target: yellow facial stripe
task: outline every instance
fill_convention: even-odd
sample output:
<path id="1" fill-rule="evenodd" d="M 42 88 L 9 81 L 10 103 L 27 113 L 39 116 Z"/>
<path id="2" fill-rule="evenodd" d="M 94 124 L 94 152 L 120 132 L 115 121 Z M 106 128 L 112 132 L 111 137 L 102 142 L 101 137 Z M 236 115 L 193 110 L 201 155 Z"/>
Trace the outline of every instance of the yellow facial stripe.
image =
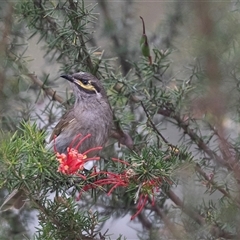
<path id="1" fill-rule="evenodd" d="M 84 89 L 91 91 L 96 91 L 95 87 L 91 84 L 91 81 L 88 81 L 90 82 L 86 85 L 84 84 L 79 80 L 75 80 L 76 83 Z"/>

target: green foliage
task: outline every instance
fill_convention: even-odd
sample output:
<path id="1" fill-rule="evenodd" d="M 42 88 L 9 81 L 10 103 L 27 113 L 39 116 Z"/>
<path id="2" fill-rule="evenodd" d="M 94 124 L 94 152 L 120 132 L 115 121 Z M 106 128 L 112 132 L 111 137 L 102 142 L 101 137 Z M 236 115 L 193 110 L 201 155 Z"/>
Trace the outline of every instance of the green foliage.
<path id="1" fill-rule="evenodd" d="M 94 62 L 99 60 L 93 58 L 93 54 L 98 48 L 87 49 L 85 44 L 92 39 L 92 26 L 95 22 L 97 18 L 93 12 L 94 6 L 89 5 L 85 6 L 84 0 L 79 3 L 72 1 L 49 1 L 44 1 L 39 2 L 27 1 L 19 1 L 16 7 L 18 15 L 23 17 L 27 25 L 31 30 L 31 38 L 37 34 L 40 35 L 39 41 L 46 41 L 46 55 L 53 61 L 57 61 L 62 63 L 62 71 L 67 72 L 79 69 L 84 69 L 90 72 L 95 73 L 97 67 Z"/>
<path id="2" fill-rule="evenodd" d="M 77 204 L 71 198 L 63 200 L 65 201 L 60 205 L 59 202 L 54 202 L 48 201 L 48 213 L 44 212 L 40 213 L 39 218 L 41 221 L 40 225 L 42 229 L 40 229 L 36 235 L 36 239 L 66 239 L 64 238 L 73 239 L 83 239 L 85 234 L 90 237 L 94 237 L 98 232 L 96 228 L 97 225 L 106 220 L 107 219 L 101 219 L 97 212 L 93 213 L 89 210 L 90 211 L 83 211 L 77 208 Z M 51 217 L 51 212 L 57 212 L 58 214 L 54 216 L 54 218 Z"/>
<path id="3" fill-rule="evenodd" d="M 47 181 L 55 175 L 57 165 L 53 153 L 49 152 L 44 146 L 44 142 L 46 135 L 44 132 L 40 132 L 37 128 L 36 123 L 32 126 L 28 123 L 22 123 L 17 132 L 1 141 L 0 155 L 1 163 L 4 168 L 1 172 L 1 181 L 2 187 L 6 185 L 8 189 L 12 190 L 15 188 L 19 188 L 23 185 L 28 188 L 29 191 L 39 193 L 43 182 Z M 29 183 L 34 183 L 34 186 Z M 6 175 L 8 177 L 6 180 Z"/>
<path id="4" fill-rule="evenodd" d="M 66 190 L 71 187 L 71 184 L 76 185 L 74 178 L 67 177 L 57 172 L 57 163 L 55 155 L 50 151 L 46 149 L 44 142 L 46 136 L 45 132 L 40 132 L 37 128 L 36 124 L 22 123 L 18 131 L 1 141 L 0 153 L 1 165 L 5 167 L 1 172 L 0 180 L 1 186 L 9 189 L 10 191 L 14 189 L 22 189 L 29 198 L 33 208 L 40 210 L 39 218 L 42 229 L 40 229 L 35 239 L 63 239 L 67 237 L 70 239 L 82 239 L 84 232 L 88 236 L 95 236 L 97 233 L 96 226 L 100 224 L 104 219 L 99 217 L 97 212 L 85 211 L 78 211 L 74 198 L 67 198 Z M 57 190 L 57 195 L 61 193 L 61 197 L 57 197 L 53 202 L 46 197 L 48 192 L 52 192 Z M 79 183 L 77 187 L 84 186 L 84 183 Z"/>

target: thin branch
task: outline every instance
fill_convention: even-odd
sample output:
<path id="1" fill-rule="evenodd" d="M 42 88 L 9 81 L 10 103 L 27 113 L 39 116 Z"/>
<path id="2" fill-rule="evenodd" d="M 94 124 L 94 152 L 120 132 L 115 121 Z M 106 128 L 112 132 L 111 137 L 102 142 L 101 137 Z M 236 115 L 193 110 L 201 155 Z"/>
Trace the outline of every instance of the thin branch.
<path id="1" fill-rule="evenodd" d="M 205 144 L 201 137 L 200 137 L 190 128 L 189 123 L 188 123 L 181 118 L 180 115 L 171 110 L 163 108 L 162 110 L 161 106 L 158 110 L 158 113 L 166 117 L 172 118 L 173 119 L 177 122 L 178 126 L 182 128 L 185 134 L 189 134 L 188 135 L 193 142 L 211 158 L 215 160 L 216 162 L 220 163 L 225 166 L 227 166 L 227 165 L 226 161 L 225 161 L 212 150 Z"/>
<path id="2" fill-rule="evenodd" d="M 197 164 L 195 168 L 195 170 L 209 182 L 213 187 L 219 191 L 226 197 L 230 199 L 235 202 L 239 207 L 240 205 L 232 197 L 226 190 L 220 187 L 211 179 L 209 179 L 207 174 L 202 170 L 198 164 Z M 158 130 L 155 125 L 152 121 L 150 116 L 147 110 L 142 101 L 141 102 L 141 106 L 143 107 L 144 111 L 145 112 L 149 122 L 150 122 L 153 128 L 157 133 L 163 140 L 167 145 L 171 146 L 171 145 L 162 135 Z M 193 135 L 195 139 L 196 137 L 196 135 L 191 131 L 190 130 L 192 137 Z M 208 145 L 204 145 L 202 141 L 201 146 L 204 146 L 204 149 L 208 149 L 205 147 Z M 209 149 L 208 152 L 210 152 Z M 181 125 L 182 127 L 182 124 Z"/>
<path id="3" fill-rule="evenodd" d="M 169 146 L 171 146 L 173 145 L 169 143 L 157 128 L 151 119 L 151 117 L 147 110 L 142 101 L 139 103 L 141 103 L 141 107 L 142 106 L 145 113 L 148 119 L 148 120 L 151 124 L 155 132 L 161 137 L 164 142 L 165 143 Z"/>
<path id="4" fill-rule="evenodd" d="M 114 126 L 115 128 L 111 130 L 111 135 L 109 135 L 113 138 L 117 139 L 119 143 L 120 145 L 120 143 L 126 146 L 130 149 L 133 149 L 133 141 L 130 135 L 124 132 L 121 127 L 119 122 L 114 113 L 113 114 Z"/>
<path id="5" fill-rule="evenodd" d="M 240 204 L 237 202 L 235 201 L 238 199 L 235 199 L 224 189 L 217 185 L 217 183 L 212 180 L 214 179 L 209 179 L 208 175 L 202 170 L 199 164 L 198 163 L 195 167 L 195 170 L 210 184 L 217 190 L 221 192 L 224 196 L 230 199 L 240 207 Z"/>
<path id="6" fill-rule="evenodd" d="M 179 229 L 177 229 L 175 225 L 171 222 L 164 212 L 155 204 L 151 207 L 152 210 L 156 212 L 157 215 L 161 218 L 165 225 L 169 230 L 169 233 L 174 236 L 174 239 L 180 239 L 178 240 L 186 239 L 186 236 L 181 235 L 179 231 Z M 152 200 L 150 196 L 148 196 L 148 201 L 149 201 L 151 205 L 153 201 Z"/>
<path id="7" fill-rule="evenodd" d="M 200 225 L 203 226 L 207 223 L 204 217 L 201 216 L 196 210 L 192 209 L 188 206 L 186 206 L 178 196 L 171 190 L 170 189 L 167 193 L 166 191 L 167 196 L 179 207 L 181 208 L 181 210 L 196 222 Z M 236 236 L 230 233 L 223 230 L 219 227 L 215 225 L 211 225 L 210 227 L 210 231 L 212 235 L 216 237 L 220 237 L 228 239 L 236 239 Z"/>
<path id="8" fill-rule="evenodd" d="M 87 50 L 85 42 L 83 37 L 84 35 L 80 33 L 77 34 L 81 48 L 79 48 L 78 55 L 78 60 L 81 61 L 84 59 L 82 52 L 83 51 L 86 57 L 86 64 L 88 68 L 89 66 L 89 68 L 92 74 L 93 73 L 95 68 L 92 62 L 92 60 Z M 72 11 L 76 13 L 78 11 L 76 3 L 72 0 L 69 0 L 69 6 Z M 77 27 L 79 24 L 79 19 L 75 18 L 73 18 L 72 21 L 72 25 L 73 29 L 77 32 Z"/>
<path id="9" fill-rule="evenodd" d="M 28 74 L 27 76 L 38 86 L 49 96 L 53 98 L 51 99 L 60 103 L 67 108 L 68 106 L 69 108 L 69 104 L 65 102 L 64 101 L 61 96 L 60 96 L 52 89 L 46 86 L 45 85 L 35 74 Z"/>
<path id="10" fill-rule="evenodd" d="M 237 181 L 240 182 L 240 166 L 238 162 L 231 156 L 225 157 L 224 159 L 218 155 L 205 144 L 202 138 L 197 135 L 190 127 L 188 123 L 181 118 L 179 114 L 174 113 L 174 111 L 159 108 L 157 113 L 161 114 L 166 117 L 169 117 L 175 120 L 179 126 L 183 129 L 184 133 L 188 134 L 188 135 L 192 141 L 212 159 L 223 166 L 227 168 L 231 171 L 233 171 Z"/>
<path id="11" fill-rule="evenodd" d="M 124 42 L 124 46 L 126 50 L 123 50 L 122 44 L 120 41 L 120 37 L 124 38 L 124 33 L 122 37 L 119 33 L 119 37 L 116 33 L 116 30 L 113 32 L 112 31 L 110 36 L 114 45 L 115 52 L 116 51 L 118 51 L 119 58 L 120 64 L 124 73 L 124 75 L 126 75 L 130 69 L 130 64 L 126 61 L 127 47 L 127 41 L 122 41 Z M 105 24 L 110 25 L 116 25 L 110 14 L 109 12 L 108 5 L 107 1 L 103 0 L 97 0 L 98 3 L 103 13 L 103 17 L 105 18 Z M 129 4 L 131 4 L 131 2 L 129 0 L 128 7 L 128 8 L 130 7 Z M 125 30 L 126 28 L 126 23 L 125 25 Z M 114 29 L 116 29 L 116 26 L 115 27 Z"/>
<path id="12" fill-rule="evenodd" d="M 5 60 L 6 50 L 7 52 L 8 42 L 9 36 L 11 32 L 13 17 L 13 11 L 14 11 L 12 3 L 8 3 L 8 4 L 5 11 L 4 21 L 3 24 L 4 24 L 2 32 L 2 38 L 0 42 L 0 58 L 2 62 L 4 58 Z M 3 99 L 3 90 L 5 79 L 5 72 L 3 67 L 1 67 L 0 70 L 0 99 Z M 2 66 L 4 65 L 2 64 L 1 64 Z"/>
<path id="13" fill-rule="evenodd" d="M 151 221 L 150 222 L 144 213 L 143 215 L 142 211 L 137 217 L 138 217 L 138 219 L 147 230 L 148 230 L 152 229 L 153 225 Z"/>
<path id="14" fill-rule="evenodd" d="M 208 1 L 196 1 L 194 9 L 196 12 L 196 17 L 198 20 L 198 24 L 197 29 L 207 44 L 200 45 L 200 51 L 202 51 L 204 62 L 207 82 L 206 87 L 206 94 L 204 97 L 207 104 L 207 108 L 210 113 L 214 116 L 214 120 L 212 120 L 217 131 L 219 136 L 219 148 L 225 161 L 227 164 L 229 169 L 232 170 L 237 181 L 240 182 L 240 167 L 238 159 L 231 153 L 228 142 L 225 140 L 226 130 L 223 123 L 224 117 L 227 113 L 228 104 L 226 92 L 222 90 L 223 79 L 221 65 L 219 61 L 220 57 L 218 49 L 219 45 L 216 47 L 212 47 L 212 43 L 213 45 L 219 37 L 214 30 L 215 24 L 215 20 L 210 13 L 211 5 Z"/>

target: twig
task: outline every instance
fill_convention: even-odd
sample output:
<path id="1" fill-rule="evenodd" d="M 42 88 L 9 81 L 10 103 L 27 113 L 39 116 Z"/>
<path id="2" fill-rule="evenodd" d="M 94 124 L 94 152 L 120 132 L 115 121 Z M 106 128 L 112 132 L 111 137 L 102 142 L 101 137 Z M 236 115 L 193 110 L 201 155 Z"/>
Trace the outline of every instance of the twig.
<path id="1" fill-rule="evenodd" d="M 133 141 L 130 135 L 124 132 L 121 127 L 118 120 L 117 119 L 114 113 L 113 112 L 113 117 L 115 129 L 112 129 L 111 131 L 111 135 L 109 135 L 113 138 L 117 139 L 119 143 L 120 143 L 126 146 L 130 149 L 133 149 Z"/>
<path id="2" fill-rule="evenodd" d="M 13 11 L 14 11 L 13 7 L 13 3 L 8 3 L 8 4 L 5 11 L 4 22 L 3 21 L 4 25 L 2 31 L 2 38 L 0 42 L 0 58 L 2 62 L 4 58 L 5 59 L 6 52 L 8 45 L 8 41 L 12 26 Z M 5 79 L 5 72 L 2 66 L 0 69 L 0 99 L 4 98 L 3 97 L 3 91 Z"/>
<path id="3" fill-rule="evenodd" d="M 60 96 L 52 89 L 46 86 L 45 85 L 35 74 L 28 74 L 28 77 L 46 93 L 47 95 L 52 97 L 52 100 L 56 101 L 60 103 L 67 108 L 68 106 L 69 108 L 69 104 L 65 102 L 64 101 L 61 96 Z"/>
<path id="4" fill-rule="evenodd" d="M 221 192 L 224 196 L 230 199 L 235 202 L 231 195 L 224 189 L 217 185 L 217 183 L 212 180 L 214 179 L 209 179 L 208 175 L 202 170 L 199 164 L 196 164 L 195 169 L 202 177 L 216 189 Z M 239 203 L 238 205 L 240 206 Z"/>
<path id="5" fill-rule="evenodd" d="M 224 189 L 218 186 L 217 185 L 213 180 L 209 179 L 206 173 L 202 170 L 198 164 L 197 164 L 195 168 L 195 170 L 207 180 L 213 187 L 219 191 L 225 196 L 235 202 L 236 202 L 228 192 Z M 152 121 L 150 116 L 144 105 L 141 100 L 141 106 L 143 107 L 144 111 L 145 112 L 149 122 L 150 122 L 154 130 L 156 131 L 166 144 L 170 146 L 171 145 L 162 135 L 158 130 L 155 125 Z M 195 134 L 194 135 L 192 131 L 190 131 L 192 136 L 194 136 L 195 139 L 198 139 Z M 202 143 L 201 142 L 201 146 L 204 146 L 204 149 L 208 149 L 205 147 L 207 146 Z M 239 205 L 239 203 L 235 203 L 238 205 Z M 208 152 L 210 152 L 209 149 Z M 181 125 L 182 127 L 182 124 Z"/>
<path id="6" fill-rule="evenodd" d="M 78 52 L 78 60 L 81 61 L 84 59 L 87 59 L 86 60 L 86 64 L 89 68 L 92 74 L 93 72 L 95 67 L 94 66 L 91 58 L 87 50 L 85 42 L 83 38 L 83 34 L 79 33 L 77 35 L 79 40 L 79 44 L 81 47 Z M 73 12 L 77 13 L 78 10 L 76 4 L 73 0 L 69 0 L 69 7 Z M 72 22 L 72 26 L 75 31 L 79 30 L 77 29 L 79 24 L 79 19 L 75 17 L 75 18 L 70 19 Z M 86 57 L 84 58 L 84 56 L 82 54 L 83 51 Z"/>
<path id="7" fill-rule="evenodd" d="M 171 190 L 167 191 L 169 192 L 166 192 L 167 195 L 177 206 L 181 208 L 184 213 L 194 220 L 200 225 L 202 226 L 206 224 L 206 222 L 205 218 L 200 215 L 197 211 L 186 206 L 185 205 L 179 197 Z M 237 237 L 232 234 L 223 230 L 217 226 L 215 225 L 211 225 L 210 227 L 210 231 L 213 236 L 220 238 L 220 237 L 228 239 L 237 239 L 235 238 Z"/>
<path id="8" fill-rule="evenodd" d="M 165 225 L 169 230 L 170 234 L 174 236 L 175 239 L 180 239 L 178 240 L 187 239 L 185 235 L 185 237 L 179 233 L 179 231 L 175 226 L 168 218 L 162 210 L 155 204 L 151 207 L 152 210 L 156 212 L 157 215 L 161 218 Z M 152 200 L 150 196 L 149 195 L 148 200 L 150 203 L 151 205 L 152 201 Z"/>
<path id="9" fill-rule="evenodd" d="M 115 52 L 116 51 L 118 50 L 120 65 L 122 66 L 122 69 L 124 73 L 124 75 L 126 75 L 130 69 L 130 64 L 126 61 L 127 47 L 127 41 L 122 41 L 124 42 L 124 46 L 126 50 L 123 51 L 122 49 L 122 45 L 120 41 L 120 37 L 116 34 L 116 29 L 113 33 L 112 31 L 110 36 L 114 45 Z M 107 3 L 107 1 L 102 0 L 98 0 L 99 7 L 100 7 L 103 13 L 103 15 L 107 24 L 111 24 L 114 25 L 115 23 L 111 17 L 109 11 Z M 125 37 L 123 33 L 121 37 L 121 38 Z M 128 3 L 128 8 L 130 7 L 129 4 L 131 4 L 132 3 Z M 125 25 L 125 30 L 126 28 L 126 23 Z M 120 48 L 121 50 L 120 52 L 119 50 Z M 125 23 L 124 21 L 123 24 Z M 125 38 L 124 40 L 126 40 Z"/>
<path id="10" fill-rule="evenodd" d="M 141 212 L 137 217 L 138 217 L 138 219 L 142 224 L 145 228 L 149 230 L 152 229 L 153 225 L 152 222 L 150 222 L 146 216 L 146 215 Z"/>
<path id="11" fill-rule="evenodd" d="M 178 126 L 182 128 L 184 132 L 184 133 L 188 134 L 188 135 L 195 144 L 199 147 L 199 149 L 203 150 L 208 156 L 225 166 L 227 166 L 226 162 L 219 156 L 207 146 L 201 138 L 190 128 L 188 123 L 181 119 L 180 115 L 176 114 L 174 111 L 167 109 L 162 109 L 161 106 L 158 110 L 158 113 L 166 117 L 169 117 L 173 119 L 177 122 Z"/>
<path id="12" fill-rule="evenodd" d="M 139 103 L 141 103 L 141 107 L 142 106 L 145 113 L 148 119 L 148 120 L 151 124 L 155 132 L 161 137 L 164 142 L 165 143 L 169 146 L 172 146 L 165 138 L 156 127 L 154 123 L 153 123 L 149 114 L 147 110 L 142 101 Z"/>
<path id="13" fill-rule="evenodd" d="M 229 156 L 224 159 L 218 155 L 205 144 L 202 138 L 197 135 L 190 127 L 188 123 L 181 119 L 180 115 L 171 110 L 167 109 L 169 110 L 158 108 L 158 113 L 163 115 L 163 116 L 172 118 L 173 119 L 177 122 L 178 126 L 182 128 L 184 132 L 184 133 L 188 134 L 188 135 L 193 142 L 202 150 L 211 158 L 218 163 L 227 168 L 231 171 L 233 171 L 237 181 L 240 182 L 240 166 L 238 162 L 231 156 Z"/>

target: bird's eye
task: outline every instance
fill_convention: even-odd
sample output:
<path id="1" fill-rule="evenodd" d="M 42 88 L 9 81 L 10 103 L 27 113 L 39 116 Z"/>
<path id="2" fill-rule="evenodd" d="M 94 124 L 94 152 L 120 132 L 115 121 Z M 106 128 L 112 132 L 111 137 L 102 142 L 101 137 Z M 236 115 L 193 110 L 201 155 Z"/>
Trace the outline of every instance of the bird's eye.
<path id="1" fill-rule="evenodd" d="M 88 80 L 84 79 L 81 80 L 84 85 L 87 85 L 88 84 Z"/>

